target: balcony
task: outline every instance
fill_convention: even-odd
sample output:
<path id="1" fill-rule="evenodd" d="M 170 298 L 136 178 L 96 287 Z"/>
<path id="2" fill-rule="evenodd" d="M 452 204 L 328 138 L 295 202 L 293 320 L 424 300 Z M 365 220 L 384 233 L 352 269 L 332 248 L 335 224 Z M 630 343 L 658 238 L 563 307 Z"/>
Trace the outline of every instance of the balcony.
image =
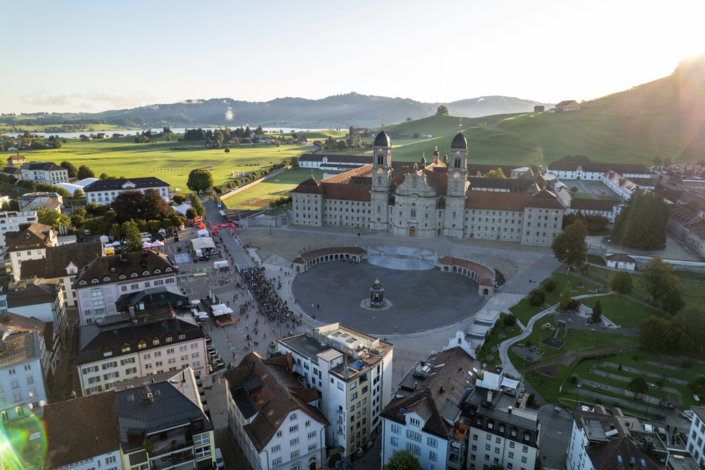
<path id="1" fill-rule="evenodd" d="M 152 448 L 149 454 L 151 458 L 157 457 L 176 452 L 186 448 L 192 448 L 194 444 L 190 430 L 186 427 L 184 427 L 158 433 L 149 436 L 148 439 L 151 443 Z"/>
<path id="2" fill-rule="evenodd" d="M 338 409 L 337 412 L 337 414 L 343 416 L 344 418 L 345 414 L 345 411 L 340 409 Z"/>
<path id="3" fill-rule="evenodd" d="M 196 464 L 193 449 L 185 449 L 187 450 L 177 451 L 167 455 L 163 455 L 159 457 L 150 459 L 150 470 L 165 470 L 173 468 L 180 470 L 188 470 L 196 468 Z"/>

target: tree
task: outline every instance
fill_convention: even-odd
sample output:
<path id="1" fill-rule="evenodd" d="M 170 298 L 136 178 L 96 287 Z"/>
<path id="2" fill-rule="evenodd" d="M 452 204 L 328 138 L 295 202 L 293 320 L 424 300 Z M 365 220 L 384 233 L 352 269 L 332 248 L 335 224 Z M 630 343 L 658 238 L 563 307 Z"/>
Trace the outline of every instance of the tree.
<path id="1" fill-rule="evenodd" d="M 33 139 L 30 145 L 30 148 L 36 150 L 40 150 L 46 148 L 44 142 L 38 139 L 35 139 L 34 141 Z"/>
<path id="2" fill-rule="evenodd" d="M 666 348 L 666 337 L 665 333 L 670 329 L 670 324 L 667 319 L 654 316 L 650 316 L 639 324 L 639 331 L 638 340 L 640 348 L 645 351 L 654 352 L 664 351 Z"/>
<path id="3" fill-rule="evenodd" d="M 406 122 L 410 122 L 414 120 L 412 119 L 414 118 L 408 117 L 406 118 Z"/>
<path id="4" fill-rule="evenodd" d="M 444 115 L 448 116 L 449 114 L 448 108 L 444 105 L 440 105 L 437 109 L 437 111 L 436 115 Z"/>
<path id="5" fill-rule="evenodd" d="M 106 173 L 104 172 L 100 174 L 99 179 L 102 180 L 107 180 L 109 177 L 110 176 Z"/>
<path id="6" fill-rule="evenodd" d="M 336 146 L 339 151 L 342 151 L 347 149 L 348 147 L 347 141 L 341 140 L 337 142 Z"/>
<path id="7" fill-rule="evenodd" d="M 680 286 L 680 281 L 674 273 L 673 267 L 670 263 L 662 261 L 661 257 L 654 257 L 647 263 L 640 267 L 641 275 L 639 278 L 639 283 L 647 292 L 651 297 L 651 303 L 657 305 L 661 298 L 670 290 L 675 286 Z"/>
<path id="8" fill-rule="evenodd" d="M 130 220 L 123 223 L 121 227 L 121 232 L 125 234 L 127 242 L 126 249 L 129 252 L 140 252 L 142 248 L 140 232 L 138 225 L 134 220 Z"/>
<path id="9" fill-rule="evenodd" d="M 601 302 L 598 300 L 592 310 L 591 319 L 591 323 L 594 324 L 598 324 L 602 323 L 602 309 Z"/>
<path id="10" fill-rule="evenodd" d="M 163 199 L 158 191 L 150 188 L 150 189 L 145 190 L 143 202 L 144 206 L 144 213 L 143 215 L 146 220 L 162 220 L 171 217 L 174 211 L 168 203 Z"/>
<path id="11" fill-rule="evenodd" d="M 290 161 L 290 166 L 291 164 L 292 168 L 297 168 L 299 165 L 299 161 L 298 157 L 292 157 Z"/>
<path id="12" fill-rule="evenodd" d="M 192 207 L 191 207 L 186 210 L 186 216 L 187 218 L 192 220 L 199 216 L 198 215 L 197 211 Z"/>
<path id="13" fill-rule="evenodd" d="M 610 283 L 610 288 L 615 291 L 622 295 L 628 295 L 632 293 L 633 287 L 632 278 L 630 274 L 624 271 L 619 271 L 613 278 Z"/>
<path id="14" fill-rule="evenodd" d="M 486 173 L 485 176 L 486 178 L 497 179 L 506 179 L 506 177 L 503 172 L 501 168 L 498 167 L 496 170 L 492 170 Z"/>
<path id="15" fill-rule="evenodd" d="M 659 167 L 663 165 L 663 163 L 662 159 L 658 156 L 656 156 L 652 161 L 654 166 Z"/>
<path id="16" fill-rule="evenodd" d="M 86 211 L 84 208 L 78 208 L 73 211 L 73 215 L 79 215 L 83 217 L 85 217 L 87 212 Z"/>
<path id="17" fill-rule="evenodd" d="M 546 293 L 541 290 L 535 290 L 530 293 L 529 302 L 531 306 L 540 306 L 544 304 L 545 300 L 545 294 Z"/>
<path id="18" fill-rule="evenodd" d="M 663 161 L 663 166 L 668 167 L 670 167 L 672 164 L 671 158 L 670 157 L 666 157 Z"/>
<path id="19" fill-rule="evenodd" d="M 559 305 L 560 309 L 567 310 L 570 303 L 572 299 L 571 287 L 570 282 L 567 282 L 563 291 L 560 298 Z"/>
<path id="20" fill-rule="evenodd" d="M 85 165 L 81 165 L 78 170 L 77 175 L 78 179 L 92 178 L 96 178 L 94 173 L 90 168 Z"/>
<path id="21" fill-rule="evenodd" d="M 145 218 L 144 214 L 146 209 L 145 200 L 142 191 L 132 190 L 120 193 L 112 202 L 112 207 L 120 221 L 125 222 L 134 218 Z"/>
<path id="22" fill-rule="evenodd" d="M 82 190 L 81 189 L 77 189 L 74 191 L 73 198 L 79 199 L 77 198 L 83 198 L 84 196 L 84 194 Z"/>
<path id="23" fill-rule="evenodd" d="M 200 200 L 196 194 L 191 194 L 190 196 L 190 200 L 192 208 L 196 211 L 198 216 L 202 216 L 205 215 L 205 209 L 201 203 Z"/>
<path id="24" fill-rule="evenodd" d="M 203 169 L 195 169 L 190 172 L 188 177 L 187 186 L 191 191 L 195 191 L 197 193 L 204 193 L 213 186 L 214 182 L 213 177 L 210 171 Z"/>
<path id="25" fill-rule="evenodd" d="M 662 309 L 671 315 L 675 315 L 684 307 L 685 303 L 682 294 L 682 289 L 679 282 L 678 284 L 673 286 L 670 290 L 666 292 L 661 301 L 661 305 Z"/>
<path id="26" fill-rule="evenodd" d="M 423 470 L 417 458 L 408 450 L 402 450 L 395 453 L 387 462 L 383 467 L 383 470 Z"/>
<path id="27" fill-rule="evenodd" d="M 187 199 L 185 195 L 181 194 L 175 194 L 172 199 L 173 199 L 174 203 L 178 204 L 179 205 L 183 204 L 186 200 Z"/>
<path id="28" fill-rule="evenodd" d="M 570 265 L 580 267 L 587 259 L 587 251 L 588 247 L 585 239 L 587 235 L 587 226 L 583 221 L 577 220 L 572 224 L 564 229 L 565 230 L 554 238 L 551 247 L 557 260 Z"/>
<path id="29" fill-rule="evenodd" d="M 705 343 L 705 311 L 701 310 L 695 306 L 689 306 L 682 310 L 674 317 L 673 321 L 680 326 L 683 330 L 687 332 L 695 345 L 698 345 L 698 349 L 702 350 Z"/>
<path id="30" fill-rule="evenodd" d="M 503 470 L 506 468 L 500 464 L 494 464 L 490 466 L 489 466 L 487 470 Z M 530 401 L 531 397 L 531 395 L 529 398 Z M 528 399 L 527 401 L 527 406 L 528 404 Z M 534 401 L 536 401 L 535 399 L 534 397 Z"/>
<path id="31" fill-rule="evenodd" d="M 120 238 L 121 234 L 121 227 L 119 224 L 115 223 L 111 225 L 108 235 L 112 236 L 114 240 L 116 240 Z"/>
<path id="32" fill-rule="evenodd" d="M 649 391 L 649 385 L 643 377 L 638 377 L 633 379 L 629 382 L 627 387 L 630 391 L 636 395 L 642 395 Z"/>
<path id="33" fill-rule="evenodd" d="M 69 178 L 76 178 L 78 175 L 78 171 L 74 165 L 67 161 L 62 161 L 64 162 L 61 162 L 60 166 L 68 170 L 68 174 Z"/>
<path id="34" fill-rule="evenodd" d="M 612 233 L 612 239 L 615 243 L 643 250 L 653 250 L 662 249 L 666 240 L 666 224 L 669 218 L 670 210 L 661 196 L 654 192 L 650 192 L 642 194 L 641 191 L 635 191 L 616 219 Z"/>
<path id="35" fill-rule="evenodd" d="M 66 215 L 59 212 L 55 210 L 44 209 L 37 211 L 37 218 L 39 223 L 42 224 L 51 226 L 57 230 L 60 226 L 66 227 L 71 223 L 71 219 Z"/>
<path id="36" fill-rule="evenodd" d="M 99 214 L 100 210 L 98 204 L 94 203 L 90 203 L 85 206 L 86 213 L 95 217 L 95 216 Z"/>

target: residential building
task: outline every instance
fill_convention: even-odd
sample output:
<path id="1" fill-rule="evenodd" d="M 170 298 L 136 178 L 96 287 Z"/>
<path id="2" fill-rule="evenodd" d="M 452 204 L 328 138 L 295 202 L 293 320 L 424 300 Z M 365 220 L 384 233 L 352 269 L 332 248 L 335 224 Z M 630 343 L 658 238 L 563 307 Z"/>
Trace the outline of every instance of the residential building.
<path id="1" fill-rule="evenodd" d="M 556 111 L 572 111 L 579 110 L 581 109 L 581 105 L 574 100 L 564 100 L 566 101 L 562 101 L 555 106 Z"/>
<path id="2" fill-rule="evenodd" d="M 46 435 L 49 445 L 44 468 L 48 470 L 122 470 L 123 466 L 120 449 L 120 432 L 115 405 L 116 399 L 114 391 L 76 398 L 47 405 L 44 409 L 44 419 L 46 430 Z"/>
<path id="3" fill-rule="evenodd" d="M 60 363 L 62 346 L 62 339 L 57 333 L 53 321 L 48 322 L 44 322 L 34 317 L 27 317 L 9 312 L 4 312 L 0 314 L 0 335 L 5 334 L 28 333 L 37 332 L 40 346 L 41 368 L 45 383 L 51 385 L 52 377 L 56 376 L 56 371 L 57 367 Z"/>
<path id="4" fill-rule="evenodd" d="M 4 252 L 6 244 L 5 239 L 6 232 L 16 232 L 20 230 L 20 224 L 30 224 L 38 221 L 36 212 L 29 212 L 23 211 L 21 212 L 13 211 L 0 212 L 0 252 Z"/>
<path id="5" fill-rule="evenodd" d="M 694 251 L 701 257 L 705 257 L 705 219 L 691 211 L 685 206 L 677 204 L 669 204 L 670 215 L 665 228 L 686 246 Z"/>
<path id="6" fill-rule="evenodd" d="M 74 286 L 78 303 L 81 324 L 86 325 L 118 313 L 115 303 L 119 297 L 128 293 L 137 293 L 153 287 L 176 285 L 176 276 L 179 270 L 170 263 L 166 255 L 148 251 L 100 257 L 93 260 L 78 273 Z"/>
<path id="7" fill-rule="evenodd" d="M 166 373 L 156 375 L 147 380 L 136 378 L 118 383 L 115 393 L 115 406 L 119 429 L 120 443 L 123 468 L 134 470 L 165 470 L 169 469 L 190 470 L 216 468 L 214 428 L 199 391 L 199 387 L 191 369 L 187 368 L 175 373 Z"/>
<path id="8" fill-rule="evenodd" d="M 632 195 L 635 191 L 644 191 L 645 188 L 641 187 L 636 182 L 626 178 L 614 171 L 611 170 L 604 173 L 602 177 L 603 183 L 625 201 L 630 199 Z M 645 180 L 645 178 L 639 178 L 639 180 Z"/>
<path id="9" fill-rule="evenodd" d="M 320 410 L 331 424 L 326 431 L 326 441 L 328 445 L 343 448 L 343 455 L 347 458 L 359 449 L 369 445 L 381 431 L 381 412 L 391 399 L 392 377 L 393 345 L 384 341 L 348 327 L 335 323 L 315 329 L 308 333 L 278 340 L 277 345 L 278 352 L 292 355 L 293 372 L 301 376 L 306 387 L 316 388 L 322 396 Z"/>
<path id="10" fill-rule="evenodd" d="M 146 177 L 142 178 L 121 179 L 109 180 L 98 180 L 82 188 L 87 199 L 87 203 L 95 203 L 101 205 L 109 204 L 121 193 L 127 191 L 139 191 L 143 193 L 148 189 L 155 189 L 168 204 L 169 200 L 169 184 L 154 177 Z"/>
<path id="11" fill-rule="evenodd" d="M 545 110 L 545 106 L 539 105 L 535 106 L 534 107 L 534 112 L 537 113 L 543 112 Z"/>
<path id="12" fill-rule="evenodd" d="M 11 155 L 7 160 L 8 165 L 12 166 L 25 164 L 27 161 L 24 155 L 15 154 L 17 155 Z"/>
<path id="13" fill-rule="evenodd" d="M 148 288 L 138 292 L 121 295 L 116 302 L 116 308 L 119 312 L 124 313 L 128 312 L 132 308 L 136 310 L 142 310 L 169 305 L 173 307 L 177 307 L 190 305 L 190 301 L 187 295 L 184 294 L 178 286 L 173 285 Z"/>
<path id="14" fill-rule="evenodd" d="M 2 169 L 2 173 L 8 176 L 12 176 L 16 178 L 18 181 L 22 180 L 22 175 L 21 168 L 19 168 L 12 166 L 8 166 Z"/>
<path id="15" fill-rule="evenodd" d="M 34 222 L 32 223 L 24 223 L 18 224 L 18 231 L 8 232 L 5 233 L 6 255 L 5 265 L 7 270 L 19 279 L 20 267 L 21 263 L 26 260 L 39 259 L 44 259 L 46 256 L 46 249 L 58 245 L 57 232 L 50 226 Z"/>
<path id="16" fill-rule="evenodd" d="M 641 164 L 613 163 L 600 163 L 588 161 L 574 161 L 560 160 L 552 162 L 548 165 L 548 170 L 555 174 L 561 180 L 587 180 L 602 181 L 602 176 L 610 170 L 619 174 L 624 178 L 651 178 L 650 170 Z"/>
<path id="17" fill-rule="evenodd" d="M 58 281 L 54 280 L 41 280 L 34 279 L 20 281 L 10 284 L 6 293 L 6 301 L 8 310 L 14 313 L 28 318 L 34 317 L 46 323 L 54 321 L 55 334 L 64 338 L 68 327 L 68 319 L 63 294 Z"/>
<path id="18" fill-rule="evenodd" d="M 566 470 L 603 470 L 624 469 L 663 470 L 667 467 L 670 453 L 657 433 L 643 431 L 638 419 L 633 417 L 625 417 L 619 408 L 612 408 L 609 414 L 604 407 L 597 405 L 594 412 L 573 409 L 573 423 L 566 461 Z"/>
<path id="19" fill-rule="evenodd" d="M 33 210 L 35 211 L 45 209 L 61 211 L 61 206 L 63 203 L 63 197 L 59 194 L 55 192 L 32 192 L 30 193 L 25 193 L 18 198 L 18 203 L 20 210 L 25 212 Z M 31 209 L 30 206 L 35 206 L 40 208 L 38 209 Z"/>
<path id="20" fill-rule="evenodd" d="M 0 413 L 3 422 L 14 417 L 25 415 L 25 407 L 41 417 L 43 407 L 47 404 L 46 389 L 41 364 L 41 356 L 39 335 L 37 331 L 12 334 L 4 337 L 0 342 Z"/>
<path id="21" fill-rule="evenodd" d="M 463 423 L 469 428 L 469 436 L 467 470 L 484 469 L 494 464 L 498 464 L 509 470 L 530 470 L 534 468 L 539 449 L 540 427 L 537 412 L 524 408 L 528 395 L 522 393 L 522 381 L 478 369 L 474 374 L 480 373 L 473 389 L 464 400 L 462 408 Z"/>
<path id="22" fill-rule="evenodd" d="M 180 370 L 189 366 L 200 372 L 206 372 L 208 365 L 208 359 L 205 341 L 206 334 L 190 314 L 175 314 L 169 305 L 163 308 L 155 308 L 111 316 L 100 322 L 82 326 L 79 331 L 78 352 L 75 360 L 76 370 L 84 396 L 114 388 L 117 382 L 126 378 L 143 377 L 161 372 Z"/>
<path id="23" fill-rule="evenodd" d="M 476 351 L 482 347 L 490 331 L 496 324 L 500 316 L 500 312 L 496 310 L 485 310 L 483 309 L 475 314 L 471 324 L 466 331 L 457 331 L 454 337 L 450 338 L 448 344 L 443 347 L 443 351 L 457 347 L 461 348 L 472 357 L 476 358 Z"/>
<path id="24" fill-rule="evenodd" d="M 496 183 L 476 178 L 468 179 L 477 165 L 467 165 L 468 150 L 466 138 L 460 133 L 455 136 L 451 144 L 451 163 L 441 162 L 438 151 L 434 152 L 432 163 L 427 164 L 425 158 L 419 163 L 392 161 L 392 147 L 390 137 L 382 131 L 374 141 L 374 162 L 319 181 L 312 177 L 293 189 L 293 224 L 308 226 L 340 226 L 355 227 L 375 231 L 388 231 L 399 236 L 425 238 L 444 236 L 451 238 L 476 238 L 513 241 L 528 245 L 550 246 L 554 237 L 561 232 L 562 219 L 565 208 L 553 193 L 545 188 L 545 180 L 538 178 L 527 183 Z M 517 177 L 537 176 L 531 167 L 511 167 L 510 174 Z M 497 166 L 485 165 L 487 171 L 496 170 Z M 480 191 L 472 191 L 473 181 L 477 187 Z M 489 191 L 496 186 L 502 191 Z"/>
<path id="25" fill-rule="evenodd" d="M 22 172 L 22 180 L 48 184 L 53 185 L 59 183 L 69 182 L 68 171 L 67 169 L 50 162 L 31 162 L 22 164 L 21 168 Z"/>
<path id="26" fill-rule="evenodd" d="M 461 423 L 461 405 L 467 389 L 473 387 L 481 365 L 461 348 L 455 348 L 433 354 L 424 361 L 417 362 L 402 379 L 397 388 L 396 395 L 382 412 L 383 427 L 382 440 L 382 462 L 383 466 L 397 451 L 408 450 L 419 460 L 422 468 L 430 470 L 451 469 L 464 469 L 467 454 L 468 428 Z"/>
<path id="27" fill-rule="evenodd" d="M 605 200 L 593 199 L 571 198 L 570 205 L 565 214 L 582 212 L 585 215 L 599 215 L 607 218 L 610 223 L 614 223 L 625 204 L 624 202 L 617 200 Z"/>
<path id="28" fill-rule="evenodd" d="M 224 376 L 227 381 L 226 390 L 229 426 L 251 467 L 256 470 L 303 469 L 318 469 L 323 467 L 326 455 L 325 427 L 331 425 L 317 408 L 322 394 L 315 388 L 302 389 L 293 372 L 293 358 L 288 354 L 265 360 L 253 352 L 244 356 L 238 366 L 225 371 Z"/>
<path id="29" fill-rule="evenodd" d="M 78 272 L 88 265 L 93 260 L 103 255 L 103 245 L 101 241 L 85 243 L 62 245 L 47 248 L 45 252 L 45 258 L 23 261 L 19 271 L 14 274 L 22 279 L 33 279 L 56 280 L 60 282 L 65 304 L 70 307 L 78 307 L 76 292 L 73 285 Z"/>
<path id="30" fill-rule="evenodd" d="M 700 466 L 705 465 L 705 407 L 697 406 L 692 406 L 693 416 L 688 436 L 687 450 L 690 454 Z"/>
<path id="31" fill-rule="evenodd" d="M 607 267 L 621 270 L 630 271 L 634 271 L 636 267 L 636 260 L 628 255 L 624 254 L 617 253 L 606 256 Z"/>

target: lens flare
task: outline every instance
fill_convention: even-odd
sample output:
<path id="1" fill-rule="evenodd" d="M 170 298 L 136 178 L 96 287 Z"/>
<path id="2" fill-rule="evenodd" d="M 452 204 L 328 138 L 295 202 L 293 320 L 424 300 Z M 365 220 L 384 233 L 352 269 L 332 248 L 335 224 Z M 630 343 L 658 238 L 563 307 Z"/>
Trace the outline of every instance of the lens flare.
<path id="1" fill-rule="evenodd" d="M 47 448 L 46 434 L 42 420 L 25 407 L 6 408 L 6 404 L 2 403 L 3 407 L 2 422 L 0 422 L 0 462 L 5 470 L 21 470 L 42 469 L 45 460 Z"/>

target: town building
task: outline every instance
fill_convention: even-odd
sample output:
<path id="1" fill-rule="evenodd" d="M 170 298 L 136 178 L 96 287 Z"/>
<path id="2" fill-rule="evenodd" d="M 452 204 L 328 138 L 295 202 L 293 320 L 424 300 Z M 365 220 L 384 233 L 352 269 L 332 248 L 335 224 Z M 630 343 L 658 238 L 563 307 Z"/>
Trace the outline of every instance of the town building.
<path id="1" fill-rule="evenodd" d="M 176 276 L 179 270 L 170 263 L 166 255 L 147 251 L 142 253 L 138 252 L 96 258 L 78 272 L 74 285 L 78 302 L 80 320 L 83 326 L 118 313 L 115 303 L 119 297 L 128 293 L 137 293 L 153 287 L 176 285 Z"/>
<path id="2" fill-rule="evenodd" d="M 700 466 L 705 465 L 705 407 L 697 406 L 692 406 L 693 417 L 688 435 L 687 449 L 690 454 Z"/>
<path id="3" fill-rule="evenodd" d="M 293 371 L 293 360 L 290 354 L 264 359 L 253 352 L 244 356 L 238 366 L 225 371 L 229 426 L 251 467 L 256 470 L 267 469 L 318 469 L 324 467 L 326 451 L 325 428 L 331 424 L 317 408 L 322 396 L 316 388 L 302 388 Z"/>
<path id="4" fill-rule="evenodd" d="M 8 176 L 13 176 L 18 181 L 22 180 L 22 175 L 21 168 L 19 168 L 12 166 L 8 166 L 2 169 L 2 173 Z"/>
<path id="5" fill-rule="evenodd" d="M 23 261 L 19 273 L 14 274 L 22 279 L 27 280 L 31 279 L 56 280 L 60 282 L 65 304 L 69 307 L 78 307 L 76 293 L 73 284 L 77 273 L 95 259 L 103 255 L 103 245 L 101 241 L 85 243 L 62 245 L 46 248 L 45 259 L 36 259 Z"/>
<path id="6" fill-rule="evenodd" d="M 39 335 L 37 331 L 12 334 L 3 337 L 0 341 L 0 415 L 3 421 L 23 416 L 28 408 L 35 414 L 41 416 L 43 408 L 47 404 L 46 390 L 41 362 L 41 355 Z"/>
<path id="7" fill-rule="evenodd" d="M 481 370 L 481 365 L 462 349 L 458 347 L 432 354 L 424 361 L 417 362 L 406 374 L 398 385 L 396 395 L 382 412 L 383 427 L 382 440 L 382 462 L 383 466 L 397 452 L 403 450 L 410 451 L 419 461 L 422 468 L 430 470 L 451 469 L 466 469 L 465 461 L 467 456 L 468 428 L 461 423 L 461 408 L 468 389 L 474 387 L 477 371 Z"/>
<path id="8" fill-rule="evenodd" d="M 5 233 L 6 254 L 5 259 L 5 264 L 6 272 L 14 275 L 19 279 L 20 267 L 21 263 L 26 260 L 39 259 L 44 259 L 46 254 L 46 249 L 53 246 L 57 246 L 58 243 L 57 232 L 50 226 L 34 222 L 32 223 L 24 223 L 18 224 L 18 230 Z"/>
<path id="9" fill-rule="evenodd" d="M 610 171 L 617 173 L 624 178 L 651 178 L 650 170 L 641 164 L 613 163 L 601 163 L 586 161 L 576 161 L 560 160 L 551 162 L 548 166 L 548 170 L 555 174 L 561 180 L 578 180 L 601 181 L 604 174 Z"/>
<path id="10" fill-rule="evenodd" d="M 46 430 L 46 435 L 49 445 L 44 468 L 48 470 L 119 470 L 123 468 L 120 449 L 120 433 L 115 406 L 115 393 L 111 391 L 84 397 L 75 398 L 47 405 L 44 409 L 44 419 Z"/>
<path id="11" fill-rule="evenodd" d="M 566 461 L 566 470 L 606 470 L 621 469 L 666 470 L 670 453 L 657 433 L 643 431 L 642 426 L 637 418 L 624 416 L 619 408 L 612 408 L 609 413 L 602 405 L 597 405 L 594 411 L 573 410 L 573 423 Z"/>
<path id="12" fill-rule="evenodd" d="M 634 178 L 634 180 L 626 178 L 616 172 L 611 170 L 604 173 L 602 179 L 603 183 L 620 197 L 625 200 L 629 200 L 635 191 L 643 191 L 647 188 L 642 187 L 633 180 L 647 181 L 651 184 L 651 179 L 647 178 Z"/>
<path id="13" fill-rule="evenodd" d="M 84 187 L 83 191 L 86 197 L 88 203 L 95 203 L 101 205 L 108 205 L 120 194 L 126 191 L 139 191 L 143 193 L 148 189 L 155 189 L 168 204 L 169 200 L 169 184 L 154 177 L 137 178 L 108 180 L 98 180 Z"/>
<path id="14" fill-rule="evenodd" d="M 63 293 L 57 280 L 41 280 L 33 279 L 11 283 L 8 287 L 5 298 L 7 309 L 13 313 L 29 318 L 34 317 L 46 323 L 50 322 L 54 323 L 55 334 L 61 336 L 64 340 L 69 325 Z"/>
<path id="15" fill-rule="evenodd" d="M 42 374 L 46 384 L 51 385 L 53 379 L 56 375 L 56 369 L 60 363 L 62 346 L 62 339 L 58 334 L 53 321 L 48 322 L 44 322 L 34 317 L 27 317 L 6 311 L 0 314 L 0 335 L 9 334 L 37 332 L 40 346 L 40 359 Z"/>
<path id="16" fill-rule="evenodd" d="M 47 192 L 32 192 L 21 195 L 18 200 L 19 209 L 24 212 L 42 210 L 44 209 L 61 211 L 61 207 L 63 203 L 63 196 L 53 191 Z M 38 209 L 32 209 L 30 206 L 38 207 Z"/>
<path id="17" fill-rule="evenodd" d="M 162 308 L 154 308 L 146 310 L 133 310 L 129 313 L 107 317 L 103 321 L 82 326 L 79 330 L 78 351 L 75 362 L 80 383 L 84 396 L 113 388 L 118 381 L 128 378 L 148 376 L 159 372 L 180 370 L 189 366 L 199 372 L 206 372 L 208 365 L 208 359 L 205 339 L 206 335 L 202 328 L 190 314 L 175 314 L 169 305 Z"/>
<path id="18" fill-rule="evenodd" d="M 0 249 L 3 253 L 6 245 L 5 238 L 6 233 L 11 232 L 16 232 L 20 230 L 20 224 L 30 224 L 38 221 L 36 212 L 27 212 L 7 211 L 0 213 Z"/>
<path id="19" fill-rule="evenodd" d="M 56 165 L 50 162 L 29 162 L 21 165 L 22 175 L 22 180 L 53 185 L 59 183 L 69 182 L 68 171 L 67 169 Z"/>
<path id="20" fill-rule="evenodd" d="M 277 348 L 280 353 L 291 354 L 294 373 L 302 377 L 305 386 L 317 389 L 322 396 L 320 410 L 331 425 L 326 431 L 326 441 L 329 445 L 343 448 L 343 455 L 348 458 L 359 449 L 368 446 L 381 431 L 382 422 L 380 414 L 391 398 L 393 345 L 384 341 L 348 327 L 335 323 L 314 329 L 308 333 L 278 340 Z"/>
<path id="21" fill-rule="evenodd" d="M 24 155 L 15 154 L 17 155 L 11 155 L 7 160 L 8 165 L 12 166 L 17 165 L 22 165 L 26 163 L 27 161 Z"/>
<path id="22" fill-rule="evenodd" d="M 508 470 L 530 470 L 534 467 L 539 450 L 540 428 L 537 411 L 525 409 L 528 394 L 523 393 L 522 381 L 478 369 L 471 372 L 479 373 L 474 388 L 464 400 L 462 408 L 463 423 L 469 428 L 469 436 L 467 470 L 479 470 L 495 464 L 501 465 Z"/>
<path id="23" fill-rule="evenodd" d="M 539 113 L 544 111 L 545 110 L 545 106 L 539 105 L 535 106 L 534 107 L 534 113 Z"/>
<path id="24" fill-rule="evenodd" d="M 118 423 L 122 463 L 122 468 L 134 470 L 197 470 L 216 468 L 216 460 L 214 427 L 192 368 L 185 368 L 179 371 L 153 375 L 147 380 L 136 378 L 122 381 L 115 386 L 115 409 Z"/>
<path id="25" fill-rule="evenodd" d="M 461 348 L 472 357 L 476 358 L 476 351 L 482 347 L 491 330 L 497 322 L 500 316 L 500 312 L 496 310 L 487 310 L 483 309 L 475 314 L 470 325 L 466 331 L 460 330 L 456 332 L 455 336 L 450 338 L 447 345 L 443 347 L 443 351 L 457 347 Z"/>
<path id="26" fill-rule="evenodd" d="M 555 110 L 558 111 L 574 111 L 579 110 L 581 109 L 581 105 L 574 100 L 564 100 L 566 101 L 562 101 L 555 106 Z"/>
<path id="27" fill-rule="evenodd" d="M 598 215 L 607 218 L 610 223 L 614 223 L 625 204 L 623 201 L 615 200 L 587 199 L 581 198 L 571 198 L 569 207 L 566 211 L 566 214 L 581 212 L 584 215 Z"/>
<path id="28" fill-rule="evenodd" d="M 665 228 L 686 246 L 694 251 L 701 257 L 705 258 L 705 219 L 691 211 L 685 206 L 677 204 L 669 204 L 670 215 Z"/>
<path id="29" fill-rule="evenodd" d="M 333 171 L 345 171 L 367 165 L 372 164 L 373 160 L 373 156 L 351 155 L 335 155 L 313 154 L 304 154 L 299 157 L 299 167 Z"/>
<path id="30" fill-rule="evenodd" d="M 131 309 L 142 310 L 169 305 L 176 308 L 184 306 L 190 305 L 190 301 L 187 295 L 182 292 L 180 288 L 174 285 L 149 288 L 138 292 L 121 295 L 116 302 L 116 309 L 122 313 L 128 313 Z"/>
<path id="31" fill-rule="evenodd" d="M 293 190 L 293 224 L 307 226 L 340 226 L 355 227 L 375 231 L 387 231 L 403 237 L 431 238 L 441 236 L 452 238 L 475 238 L 512 241 L 530 245 L 550 246 L 554 237 L 561 232 L 562 217 L 565 209 L 554 193 L 546 189 L 544 179 L 535 179 L 536 184 L 529 182 L 524 192 L 512 191 L 512 185 L 521 190 L 521 184 L 509 183 L 504 191 L 472 190 L 472 180 L 467 179 L 472 167 L 467 164 L 467 141 L 461 133 L 457 134 L 451 143 L 451 164 L 440 162 L 438 151 L 434 153 L 433 162 L 427 165 L 424 157 L 420 163 L 392 161 L 391 139 L 382 131 L 374 141 L 374 162 L 320 181 L 312 177 Z M 517 176 L 528 174 L 532 168 L 522 166 Z M 476 185 L 486 185 L 489 190 L 490 183 L 474 181 Z"/>
<path id="32" fill-rule="evenodd" d="M 636 267 L 636 260 L 633 258 L 625 254 L 618 253 L 616 254 L 612 254 L 605 257 L 606 262 L 608 267 L 610 268 L 628 271 L 634 271 Z"/>

